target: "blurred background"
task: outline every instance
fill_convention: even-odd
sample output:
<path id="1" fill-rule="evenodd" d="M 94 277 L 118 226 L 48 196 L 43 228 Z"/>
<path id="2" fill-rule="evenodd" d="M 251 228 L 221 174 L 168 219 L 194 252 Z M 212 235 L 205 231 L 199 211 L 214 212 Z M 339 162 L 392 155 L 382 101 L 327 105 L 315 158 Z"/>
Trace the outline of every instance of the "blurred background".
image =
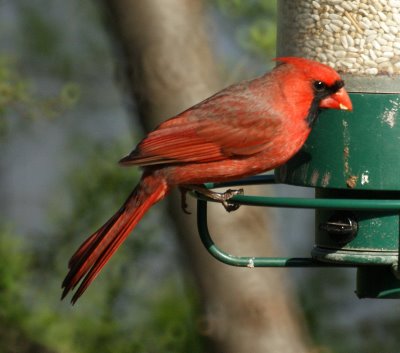
<path id="1" fill-rule="evenodd" d="M 293 352 L 396 352 L 398 348 L 396 336 L 400 333 L 400 306 L 396 300 L 358 300 L 355 295 L 355 269 L 235 269 L 216 262 L 200 245 L 195 224 L 195 205 L 191 204 L 192 217 L 182 214 L 176 195 L 153 208 L 76 305 L 59 301 L 61 282 L 66 273 L 68 259 L 83 240 L 108 219 L 128 195 L 140 176 L 136 168 L 119 168 L 116 162 L 130 152 L 143 135 L 160 121 L 174 115 L 231 83 L 256 76 L 270 69 L 275 52 L 276 22 L 276 2 L 268 0 L 158 0 L 48 1 L 0 0 L 0 352 L 78 352 L 192 353 Z M 313 243 L 313 212 L 293 210 L 248 210 L 244 207 L 230 216 L 217 207 L 212 209 L 213 227 L 221 244 L 237 255 L 255 255 L 308 256 Z M 312 196 L 312 190 L 287 186 L 278 186 L 247 191 L 286 196 Z"/>

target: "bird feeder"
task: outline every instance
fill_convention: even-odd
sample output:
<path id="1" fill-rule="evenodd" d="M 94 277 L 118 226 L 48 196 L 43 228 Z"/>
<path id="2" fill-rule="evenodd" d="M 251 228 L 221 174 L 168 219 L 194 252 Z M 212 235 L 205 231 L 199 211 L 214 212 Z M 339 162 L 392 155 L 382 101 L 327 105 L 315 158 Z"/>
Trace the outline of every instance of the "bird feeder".
<path id="1" fill-rule="evenodd" d="M 208 231 L 206 218 L 207 200 L 198 199 L 198 226 L 204 244 L 215 257 L 224 262 L 235 266 L 262 267 L 357 267 L 356 295 L 361 298 L 400 298 L 399 240 L 400 232 L 400 12 L 400 0 L 355 0 L 351 1 L 331 0 L 280 0 L 278 4 L 278 56 L 299 56 L 309 58 L 330 65 L 338 71 L 344 80 L 353 103 L 354 112 L 350 114 L 331 110 L 321 112 L 319 119 L 302 150 L 285 165 L 275 170 L 275 176 L 260 176 L 232 183 L 206 185 L 208 187 L 242 185 L 258 183 L 281 183 L 315 188 L 315 199 L 284 198 L 238 195 L 231 200 L 240 204 L 275 207 L 315 208 L 315 243 L 311 250 L 311 258 L 272 258 L 231 256 L 215 246 Z"/>

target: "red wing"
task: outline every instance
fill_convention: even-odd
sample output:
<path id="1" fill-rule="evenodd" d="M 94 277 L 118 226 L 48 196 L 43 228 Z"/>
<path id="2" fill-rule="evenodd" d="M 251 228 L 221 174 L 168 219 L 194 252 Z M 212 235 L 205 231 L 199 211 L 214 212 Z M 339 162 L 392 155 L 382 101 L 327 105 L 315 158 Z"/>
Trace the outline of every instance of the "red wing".
<path id="1" fill-rule="evenodd" d="M 149 165 L 192 162 L 210 162 L 222 160 L 234 156 L 243 156 L 255 154 L 267 148 L 271 141 L 273 136 L 280 133 L 281 121 L 276 113 L 271 111 L 265 101 L 260 103 L 259 98 L 252 95 L 235 95 L 230 92 L 226 94 L 222 92 L 195 106 L 175 117 L 166 121 L 139 143 L 136 149 L 128 156 L 120 161 L 124 164 L 132 164 L 144 166 Z M 238 87 L 243 91 L 244 87 Z"/>

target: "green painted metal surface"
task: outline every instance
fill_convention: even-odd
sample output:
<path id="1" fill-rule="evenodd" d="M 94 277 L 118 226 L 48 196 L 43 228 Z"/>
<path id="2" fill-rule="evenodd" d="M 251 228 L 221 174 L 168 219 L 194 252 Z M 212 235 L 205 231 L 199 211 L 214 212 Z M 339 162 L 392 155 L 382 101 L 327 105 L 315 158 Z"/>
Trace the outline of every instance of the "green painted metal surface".
<path id="1" fill-rule="evenodd" d="M 208 228 L 207 215 L 207 201 L 203 200 L 199 197 L 197 204 L 197 221 L 199 234 L 203 244 L 212 256 L 221 262 L 232 266 L 253 268 L 254 267 L 328 267 L 336 266 L 334 265 L 326 262 L 322 262 L 312 258 L 308 258 L 268 257 L 241 256 L 230 254 L 219 248 L 214 242 Z M 354 267 L 352 264 L 337 264 L 337 266 Z"/>
<path id="2" fill-rule="evenodd" d="M 274 173 L 279 181 L 296 185 L 316 187 L 316 197 L 323 199 L 341 198 L 348 206 L 347 211 L 340 213 L 334 202 L 330 208 L 316 210 L 315 227 L 315 245 L 311 256 L 320 261 L 325 261 L 335 264 L 375 265 L 375 267 L 363 267 L 358 270 L 357 289 L 356 293 L 359 297 L 390 298 L 400 298 L 400 281 L 392 268 L 398 268 L 399 259 L 400 209 L 390 211 L 380 210 L 361 210 L 356 207 L 359 200 L 376 200 L 377 205 L 380 201 L 400 200 L 400 94 L 364 94 L 360 93 L 351 95 L 355 112 L 348 114 L 332 111 L 323 112 L 309 139 L 298 155 Z M 353 221 L 357 226 L 354 236 L 341 236 L 339 232 L 331 231 L 328 225 L 340 218 Z"/>
<path id="3" fill-rule="evenodd" d="M 284 183 L 322 188 L 338 188 L 364 190 L 400 190 L 400 94 L 351 94 L 354 112 L 347 112 L 328 110 L 322 112 L 310 136 L 301 152 L 284 166 L 276 170 L 277 180 Z"/>
<path id="4" fill-rule="evenodd" d="M 276 197 L 260 196 L 238 195 L 231 198 L 229 201 L 242 205 L 269 207 L 291 208 L 314 209 L 322 209 L 359 210 L 392 211 L 400 210 L 400 199 L 384 199 L 378 200 L 373 198 L 369 199 L 359 199 L 353 198 L 349 199 L 334 197 L 336 198 L 310 198 L 288 197 Z M 236 184 L 233 182 L 226 185 L 221 183 L 217 187 L 225 187 L 239 185 L 246 185 L 243 180 Z M 192 194 L 197 198 L 205 201 L 214 202 L 201 195 L 194 193 Z M 250 184 L 248 185 L 254 185 L 251 179 L 248 179 Z M 260 185 L 260 179 L 256 182 Z"/>
<path id="5" fill-rule="evenodd" d="M 213 242 L 208 230 L 206 213 L 207 203 L 200 195 L 195 195 L 198 199 L 198 227 L 204 245 L 213 256 L 224 263 L 235 266 L 258 267 L 320 267 L 325 266 L 344 267 L 358 267 L 356 294 L 361 298 L 400 298 L 399 254 L 400 216 L 400 95 L 392 94 L 359 94 L 351 94 L 354 109 L 353 113 L 337 111 L 324 111 L 303 148 L 292 160 L 275 171 L 275 176 L 278 182 L 316 188 L 316 199 L 284 198 L 242 195 L 236 196 L 231 200 L 243 205 L 275 207 L 312 208 L 316 209 L 315 227 L 315 244 L 310 258 L 271 258 L 231 255 L 218 248 Z M 273 176 L 258 176 L 249 179 L 221 184 L 207 184 L 207 188 L 236 186 L 252 184 L 274 184 Z"/>
<path id="6" fill-rule="evenodd" d="M 334 210 L 349 210 L 357 212 L 365 218 L 365 224 L 362 223 L 360 215 L 358 221 L 360 225 L 359 232 L 367 236 L 369 243 L 363 244 L 361 238 L 357 236 L 352 244 L 339 244 L 323 231 L 317 237 L 316 246 L 313 251 L 313 258 L 289 258 L 279 257 L 275 258 L 231 255 L 219 248 L 213 241 L 208 229 L 207 216 L 207 200 L 201 195 L 194 193 L 198 201 L 198 228 L 202 242 L 208 251 L 218 260 L 229 265 L 245 267 L 318 267 L 335 266 L 333 267 L 392 264 L 397 258 L 396 247 L 398 243 L 396 230 L 398 226 L 398 221 L 394 223 L 390 222 L 392 216 L 397 220 L 397 214 L 400 209 L 400 199 L 345 199 L 337 190 L 333 193 L 336 198 L 321 197 L 313 199 L 305 198 L 289 198 L 254 196 L 239 195 L 230 199 L 242 205 L 273 207 L 300 208 L 308 208 L 320 210 L 326 216 L 319 221 L 324 222 Z M 274 176 L 264 175 L 226 183 L 206 184 L 207 188 L 224 187 L 230 187 L 259 184 L 274 184 Z M 369 216 L 377 213 L 383 217 L 383 229 L 386 225 L 385 220 L 393 227 L 390 239 L 383 235 L 385 247 L 382 248 L 379 240 L 382 236 L 381 229 L 375 229 L 375 223 L 379 220 L 374 220 Z M 373 232 L 369 233 L 371 225 Z M 372 219 L 372 224 L 367 223 Z M 329 190 L 323 190 L 326 194 Z"/>
<path id="7" fill-rule="evenodd" d="M 331 209 L 319 210 L 316 211 L 316 223 L 315 227 L 316 231 L 316 246 L 313 251 L 313 256 L 321 260 L 337 262 L 366 263 L 381 264 L 391 264 L 398 261 L 399 238 L 400 231 L 399 222 L 399 208 L 389 211 L 382 209 L 378 210 L 361 210 L 357 208 L 357 199 L 352 198 L 346 199 L 346 193 L 348 197 L 356 195 L 360 197 L 366 197 L 379 196 L 375 192 L 373 196 L 370 192 L 357 193 L 335 190 L 317 190 L 317 196 L 327 200 L 332 197 L 343 197 L 342 201 L 347 201 L 349 206 L 352 206 L 351 212 L 343 214 L 347 214 L 357 222 L 358 226 L 357 234 L 354 238 L 347 241 L 341 241 L 340 237 L 334 236 L 324 229 L 321 228 L 321 224 L 326 224 L 332 215 L 337 209 L 333 207 Z M 378 205 L 382 200 L 377 199 L 369 199 Z"/>

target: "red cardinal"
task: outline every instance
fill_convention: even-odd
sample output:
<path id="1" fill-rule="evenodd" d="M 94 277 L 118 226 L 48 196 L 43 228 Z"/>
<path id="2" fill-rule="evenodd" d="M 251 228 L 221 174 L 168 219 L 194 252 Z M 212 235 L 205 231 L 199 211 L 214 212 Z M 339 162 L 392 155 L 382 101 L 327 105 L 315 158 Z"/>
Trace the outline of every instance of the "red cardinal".
<path id="1" fill-rule="evenodd" d="M 131 153 L 119 162 L 124 165 L 131 165 L 143 167 L 143 174 L 139 183 L 119 210 L 98 230 L 83 243 L 69 261 L 69 272 L 63 282 L 63 298 L 83 279 L 78 289 L 72 297 L 72 304 L 80 297 L 151 206 L 165 197 L 173 187 L 201 190 L 201 184 L 208 182 L 217 182 L 238 179 L 271 170 L 285 163 L 300 149 L 306 140 L 321 108 L 352 110 L 352 104 L 348 95 L 344 88 L 344 83 L 336 71 L 325 65 L 304 58 L 287 57 L 275 59 L 279 64 L 270 72 L 258 78 L 230 86 L 207 99 L 161 124 L 144 138 Z M 233 195 L 228 193 L 217 196 L 222 202 Z"/>

